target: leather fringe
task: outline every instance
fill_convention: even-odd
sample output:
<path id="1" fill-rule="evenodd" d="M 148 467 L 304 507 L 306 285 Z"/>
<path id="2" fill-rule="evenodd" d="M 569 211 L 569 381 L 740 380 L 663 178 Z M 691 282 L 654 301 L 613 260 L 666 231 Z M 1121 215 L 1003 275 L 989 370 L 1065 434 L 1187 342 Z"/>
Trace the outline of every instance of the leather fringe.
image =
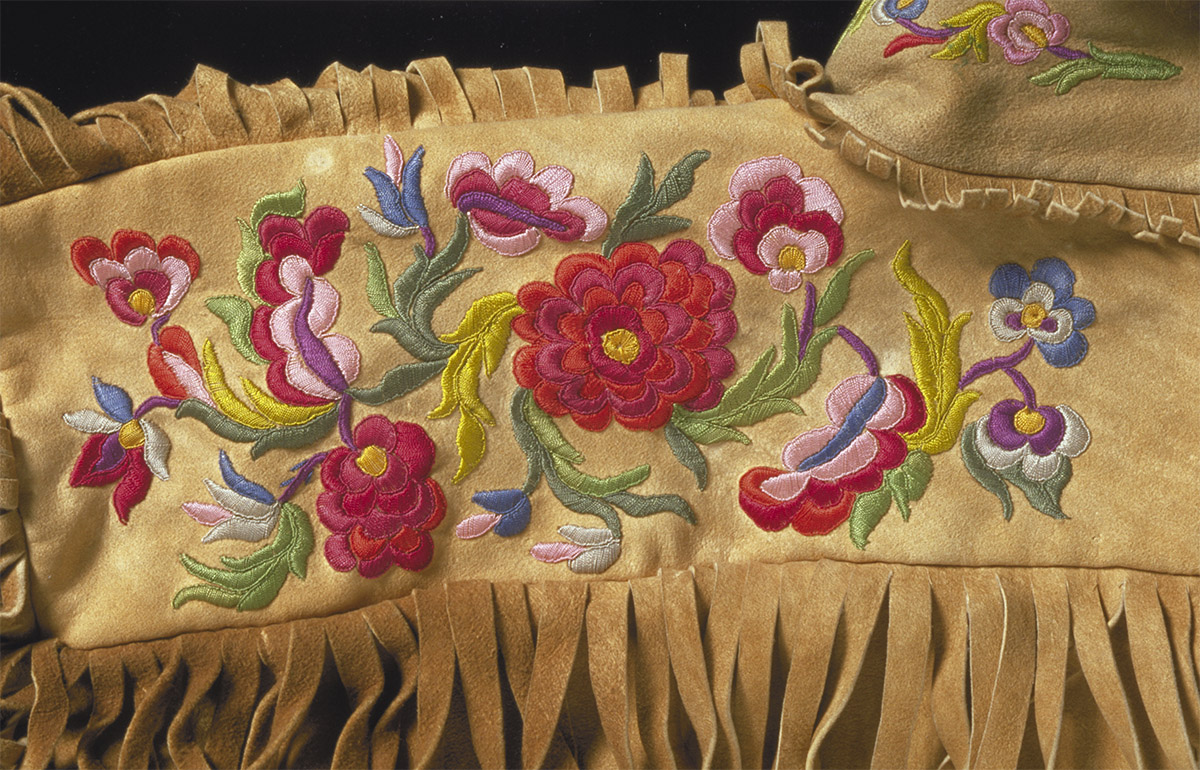
<path id="1" fill-rule="evenodd" d="M 49 639 L 6 654 L 0 672 L 0 761 L 25 767 L 118 765 L 372 767 L 408 764 L 423 767 L 803 767 L 1197 766 L 1200 725 L 1197 665 L 1200 660 L 1200 585 L 1195 578 L 1121 570 L 927 567 L 823 561 L 814 563 L 718 565 L 623 582 L 449 583 L 347 614 L 255 629 L 223 630 L 98 650 L 73 650 Z"/>
<path id="2" fill-rule="evenodd" d="M 402 131 L 407 129 L 565 115 L 713 105 L 776 97 L 782 87 L 784 67 L 791 61 L 785 22 L 761 22 L 756 42 L 744 46 L 740 57 L 746 82 L 726 92 L 720 101 L 711 91 L 690 89 L 686 54 L 660 54 L 660 80 L 634 89 L 624 67 L 596 70 L 591 88 L 567 86 L 559 70 L 528 67 L 509 69 L 453 68 L 443 56 L 416 60 L 403 71 L 369 66 L 360 71 L 335 63 L 325 69 L 312 87 L 302 88 L 288 78 L 269 85 L 244 85 L 218 70 L 199 64 L 187 86 L 176 96 L 149 95 L 132 102 L 120 102 L 90 109 L 68 118 L 35 91 L 0 82 L 0 203 L 8 203 L 107 173 L 172 157 L 249 144 L 275 143 L 307 138 Z"/>
<path id="3" fill-rule="evenodd" d="M 19 488 L 11 432 L 0 410 L 0 631 L 9 642 L 29 635 L 35 627 L 29 591 L 27 551 L 22 521 L 17 509 Z"/>
<path id="4" fill-rule="evenodd" d="M 829 86 L 822 65 L 812 60 L 798 58 L 785 70 L 784 98 L 816 124 L 805 127 L 809 134 L 821 147 L 838 152 L 840 157 L 884 181 L 894 178 L 901 206 L 924 211 L 999 209 L 1020 215 L 1036 216 L 1062 225 L 1090 219 L 1129 234 L 1140 241 L 1157 244 L 1174 240 L 1185 246 L 1200 249 L 1200 195 L 1054 181 L 978 175 L 948 170 L 911 160 L 854 131 L 811 96 Z M 797 76 L 808 76 L 806 81 L 796 84 Z"/>

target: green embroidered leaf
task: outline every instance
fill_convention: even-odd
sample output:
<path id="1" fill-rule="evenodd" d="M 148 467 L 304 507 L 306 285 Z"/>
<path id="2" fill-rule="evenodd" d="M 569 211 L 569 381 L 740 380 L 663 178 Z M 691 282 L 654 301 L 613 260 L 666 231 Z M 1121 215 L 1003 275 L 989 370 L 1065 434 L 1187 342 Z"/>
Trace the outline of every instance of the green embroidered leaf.
<path id="1" fill-rule="evenodd" d="M 255 286 L 255 273 L 260 263 L 265 260 L 266 256 L 259 241 L 256 229 L 239 217 L 237 221 L 241 235 L 241 247 L 236 264 L 237 277 L 239 284 L 246 295 L 257 301 L 262 301 Z"/>
<path id="2" fill-rule="evenodd" d="M 302 179 L 290 190 L 266 195 L 257 201 L 252 211 L 252 225 L 256 232 L 264 217 L 270 215 L 276 215 L 293 218 L 301 217 L 306 207 L 306 189 Z"/>
<path id="3" fill-rule="evenodd" d="M 1065 520 L 1069 518 L 1061 509 L 1060 501 L 1062 492 L 1072 475 L 1072 466 L 1069 458 L 1060 457 L 1061 462 L 1055 474 L 1045 481 L 1034 481 L 1025 476 L 1019 463 L 999 472 L 1002 477 L 1021 490 L 1033 508 L 1055 519 Z"/>
<path id="4" fill-rule="evenodd" d="M 868 537 L 888 510 L 892 501 L 891 491 L 884 486 L 874 491 L 857 495 L 849 519 L 849 531 L 851 539 L 855 546 L 862 551 L 868 543 Z"/>
<path id="5" fill-rule="evenodd" d="M 432 334 L 432 318 L 437 307 L 460 285 L 469 278 L 482 271 L 482 268 L 471 268 L 452 272 L 431 283 L 419 293 L 413 303 L 413 318 L 416 328 Z"/>
<path id="6" fill-rule="evenodd" d="M 649 209 L 650 213 L 657 213 L 685 199 L 690 193 L 694 185 L 694 175 L 697 168 L 711 157 L 711 153 L 703 150 L 698 150 L 690 153 L 673 166 L 667 173 L 651 201 Z"/>
<path id="7" fill-rule="evenodd" d="M 425 362 L 444 361 L 454 352 L 456 346 L 444 344 L 439 341 L 430 341 L 428 337 L 417 331 L 408 319 L 402 318 L 386 318 L 378 321 L 370 327 L 370 331 L 377 333 L 385 333 L 391 336 L 413 357 Z"/>
<path id="8" fill-rule="evenodd" d="M 232 343 L 237 351 L 249 362 L 263 366 L 269 362 L 260 356 L 254 349 L 249 336 L 253 310 L 249 302 L 240 297 L 228 295 L 211 297 L 205 301 L 206 307 L 227 325 Z"/>
<path id="9" fill-rule="evenodd" d="M 749 371 L 728 389 L 717 406 L 697 414 L 676 405 L 671 421 L 686 437 L 699 444 L 709 444 L 721 441 L 735 440 L 748 444 L 750 439 L 732 428 L 749 426 L 781 413 L 804 414 L 803 409 L 791 400 L 809 389 L 817 376 L 823 349 L 837 333 L 835 328 L 822 329 L 810 340 L 803 362 L 799 358 L 799 342 L 795 311 L 790 305 L 784 304 L 781 322 L 783 333 L 779 359 L 775 364 L 775 350 L 770 348 L 761 354 Z"/>
<path id="10" fill-rule="evenodd" d="M 253 443 L 250 454 L 254 460 L 275 448 L 298 448 L 305 447 L 321 439 L 337 424 L 337 409 L 332 409 L 301 425 L 275 427 L 264 429 L 251 428 L 233 420 L 206 403 L 197 399 L 186 399 L 176 409 L 176 418 L 189 417 L 198 420 L 219 436 L 240 443 Z"/>
<path id="11" fill-rule="evenodd" d="M 887 471 L 884 476 L 884 485 L 891 493 L 904 520 L 908 520 L 911 513 L 909 503 L 921 498 L 932 476 L 933 468 L 931 457 L 923 451 L 915 450 L 908 454 L 903 464 L 897 468 Z"/>
<path id="12" fill-rule="evenodd" d="M 1108 53 L 1089 42 L 1088 46 L 1091 57 L 1064 61 L 1044 72 L 1029 78 L 1030 82 L 1039 86 L 1055 85 L 1055 95 L 1064 95 L 1081 83 L 1094 78 L 1138 80 L 1165 80 L 1177 76 L 1183 69 L 1166 60 L 1144 54 L 1130 52 Z"/>
<path id="13" fill-rule="evenodd" d="M 356 400 L 366 405 L 373 406 L 384 404 L 408 394 L 439 374 L 446 367 L 446 359 L 430 361 L 422 361 L 398 365 L 384 375 L 378 385 L 372 388 L 364 389 L 351 388 L 345 392 Z"/>
<path id="14" fill-rule="evenodd" d="M 1013 511 L 1013 502 L 1007 486 L 999 474 L 987 466 L 977 447 L 977 438 L 978 422 L 969 425 L 963 430 L 961 441 L 961 453 L 964 464 L 971 475 L 982 486 L 997 497 L 1002 504 L 1004 518 L 1010 521 Z"/>
<path id="15" fill-rule="evenodd" d="M 557 476 L 566 484 L 582 494 L 593 497 L 601 497 L 626 490 L 643 482 L 650 476 L 651 468 L 647 463 L 612 476 L 600 478 L 580 471 L 558 455 L 553 455 L 552 460 Z"/>
<path id="16" fill-rule="evenodd" d="M 390 291 L 386 267 L 375 244 L 370 241 L 363 245 L 366 253 L 368 267 L 366 291 L 371 306 L 381 315 L 387 317 L 398 317 L 398 313 L 393 304 Z"/>
<path id="17" fill-rule="evenodd" d="M 817 304 L 814 319 L 815 326 L 823 326 L 831 322 L 843 308 L 848 298 L 851 276 L 864 264 L 875 256 L 875 252 L 871 250 L 865 250 L 856 254 L 844 263 L 834 274 L 830 279 Z"/>
<path id="18" fill-rule="evenodd" d="M 612 251 L 621 243 L 624 232 L 628 225 L 648 208 L 654 193 L 653 179 L 654 175 L 653 166 L 647 154 L 642 152 L 635 178 L 626 199 L 616 211 L 608 233 L 602 245 L 601 252 L 606 258 L 611 256 Z"/>
<path id="19" fill-rule="evenodd" d="M 655 215 L 686 198 L 693 187 L 695 169 L 712 155 L 708 151 L 699 150 L 688 154 L 668 171 L 657 191 L 653 189 L 653 167 L 647 155 L 643 152 L 634 182 L 626 199 L 617 210 L 601 251 L 605 257 L 610 257 L 613 251 L 623 243 L 649 240 L 690 227 L 692 220 L 681 217 Z"/>
<path id="20" fill-rule="evenodd" d="M 663 427 L 664 436 L 674 455 L 684 467 L 693 473 L 697 483 L 697 488 L 702 490 L 706 487 L 708 471 L 705 457 L 700 451 L 696 443 L 689 438 L 675 424 L 668 422 Z"/>
<path id="21" fill-rule="evenodd" d="M 616 510 L 610 505 L 602 500 L 584 495 L 568 486 L 550 470 L 546 475 L 547 482 L 550 489 L 564 506 L 575 512 L 599 517 L 617 539 L 621 537 L 621 525 Z"/>
<path id="22" fill-rule="evenodd" d="M 636 518 L 640 518 L 664 512 L 674 513 L 690 524 L 696 524 L 695 514 L 690 505 L 681 496 L 673 494 L 649 495 L 644 496 L 625 491 L 606 496 L 605 500 L 621 509 L 628 515 Z"/>
<path id="23" fill-rule="evenodd" d="M 303 580 L 306 576 L 307 560 L 314 547 L 314 535 L 307 514 L 293 503 L 283 503 L 277 532 L 274 540 L 246 557 L 221 557 L 222 568 L 210 567 L 183 553 L 180 561 L 189 573 L 206 582 L 185 587 L 175 594 L 172 604 L 176 610 L 190 601 L 202 601 L 240 611 L 260 609 L 273 602 L 290 572 Z"/>
<path id="24" fill-rule="evenodd" d="M 574 464 L 582 464 L 585 460 L 584 456 L 568 442 L 550 416 L 536 406 L 529 391 L 525 390 L 527 395 L 522 404 L 521 411 L 524 424 L 530 428 L 541 446 L 554 455 Z"/>

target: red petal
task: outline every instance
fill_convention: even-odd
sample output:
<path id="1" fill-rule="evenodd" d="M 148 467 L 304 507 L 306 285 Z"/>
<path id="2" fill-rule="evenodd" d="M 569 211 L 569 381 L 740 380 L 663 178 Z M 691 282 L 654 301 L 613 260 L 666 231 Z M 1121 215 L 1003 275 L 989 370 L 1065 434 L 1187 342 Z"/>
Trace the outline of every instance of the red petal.
<path id="1" fill-rule="evenodd" d="M 781 475 L 783 471 L 766 467 L 755 467 L 744 473 L 739 482 L 739 503 L 744 511 L 758 527 L 767 531 L 779 531 L 787 527 L 794 517 L 799 504 L 797 500 L 780 501 L 770 496 L 762 490 L 762 483 L 771 478 Z"/>
<path id="2" fill-rule="evenodd" d="M 141 448 L 127 451 L 126 460 L 119 466 L 125 468 L 125 472 L 113 493 L 112 500 L 120 522 L 126 525 L 132 508 L 145 499 L 151 483 L 152 475 L 144 461 Z"/>
<path id="3" fill-rule="evenodd" d="M 97 238 L 88 236 L 80 238 L 73 242 L 70 250 L 72 264 L 83 279 L 90 285 L 97 284 L 90 273 L 90 264 L 98 259 L 111 259 L 112 255 L 109 247 Z"/>
<path id="4" fill-rule="evenodd" d="M 913 34 L 904 34 L 899 36 L 885 46 L 883 53 L 883 58 L 888 58 L 897 53 L 906 49 L 923 45 L 933 45 L 942 43 L 943 39 L 929 37 Z"/>
<path id="5" fill-rule="evenodd" d="M 841 489 L 841 497 L 829 506 L 819 506 L 810 498 L 802 496 L 800 505 L 795 518 L 792 523 L 793 528 L 805 535 L 811 536 L 828 534 L 839 526 L 849 518 L 856 495 Z"/>
<path id="6" fill-rule="evenodd" d="M 113 258 L 117 261 L 123 261 L 126 255 L 135 248 L 144 247 L 155 250 L 155 240 L 144 232 L 129 230 L 117 230 L 111 238 L 111 247 Z"/>
<path id="7" fill-rule="evenodd" d="M 181 237 L 173 235 L 167 235 L 158 245 L 158 253 L 161 258 L 175 257 L 185 262 L 193 279 L 198 275 L 200 267 L 199 257 L 189 242 Z"/>

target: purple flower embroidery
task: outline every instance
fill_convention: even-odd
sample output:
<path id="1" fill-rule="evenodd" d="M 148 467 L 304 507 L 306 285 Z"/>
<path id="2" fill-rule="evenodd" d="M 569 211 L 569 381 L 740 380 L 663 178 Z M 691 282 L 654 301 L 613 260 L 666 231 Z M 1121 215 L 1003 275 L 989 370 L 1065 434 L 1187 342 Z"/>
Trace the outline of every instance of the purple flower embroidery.
<path id="1" fill-rule="evenodd" d="M 996 404 L 988 415 L 979 420 L 976 438 L 978 450 L 987 466 L 999 472 L 1020 464 L 1022 473 L 1032 481 L 1044 481 L 1052 477 L 1059 469 L 1063 457 L 1077 457 L 1090 445 L 1090 433 L 1079 414 L 1063 404 L 1056 407 L 1031 407 L 1019 400 L 1005 400 Z"/>
<path id="2" fill-rule="evenodd" d="M 1004 56 L 1009 63 L 1019 65 L 1035 60 L 1043 50 L 1060 46 L 1070 34 L 1070 24 L 1064 15 L 1051 13 L 1047 4 L 1041 0 L 1006 0 L 1005 13 L 992 19 L 987 26 L 988 35 L 1002 48 Z"/>
<path id="3" fill-rule="evenodd" d="M 1095 320 L 1095 307 L 1089 300 L 1073 296 L 1075 275 L 1062 259 L 1048 258 L 1036 262 L 1031 273 L 1015 263 L 998 266 L 989 281 L 989 289 L 996 299 L 989 310 L 989 323 L 997 338 L 1006 342 L 1013 342 L 1027 336 L 1033 340 L 1047 362 L 1053 366 L 1063 368 L 1077 365 L 1087 353 L 1087 338 L 1080 332 Z"/>

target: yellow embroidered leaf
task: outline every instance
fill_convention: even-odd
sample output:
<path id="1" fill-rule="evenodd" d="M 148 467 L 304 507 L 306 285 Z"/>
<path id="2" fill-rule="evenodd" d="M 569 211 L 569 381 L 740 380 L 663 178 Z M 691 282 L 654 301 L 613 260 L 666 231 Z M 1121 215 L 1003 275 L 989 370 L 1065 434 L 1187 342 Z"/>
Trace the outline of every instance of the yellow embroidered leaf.
<path id="1" fill-rule="evenodd" d="M 285 404 L 262 390 L 247 378 L 241 378 L 242 387 L 248 399 L 255 408 L 269 419 L 281 425 L 303 425 L 334 408 L 334 403 L 314 406 L 296 406 Z"/>
<path id="2" fill-rule="evenodd" d="M 945 332 L 949 321 L 948 307 L 943 297 L 923 278 L 912 268 L 910 256 L 910 241 L 905 241 L 898 251 L 892 262 L 893 271 L 901 285 L 912 294 L 923 323 L 934 333 L 940 334 Z"/>
<path id="3" fill-rule="evenodd" d="M 933 433 L 916 447 L 930 455 L 934 455 L 947 451 L 953 447 L 960 433 L 969 407 L 981 394 L 977 391 L 963 391 L 954 397 Z"/>
<path id="4" fill-rule="evenodd" d="M 939 378 L 940 382 L 939 399 L 939 405 L 940 411 L 945 412 L 958 391 L 958 381 L 961 376 L 961 360 L 959 354 L 960 340 L 964 325 L 971 319 L 971 312 L 963 312 L 954 318 L 942 343 L 939 364 Z"/>
<path id="5" fill-rule="evenodd" d="M 516 298 L 511 292 L 501 292 L 496 294 L 485 296 L 476 300 L 467 311 L 456 330 L 448 334 L 440 335 L 441 340 L 448 343 L 460 343 L 479 336 L 492 324 L 496 316 L 513 307 L 518 307 Z"/>
<path id="6" fill-rule="evenodd" d="M 211 341 L 206 339 L 202 349 L 202 373 L 205 385 L 219 410 L 234 421 L 253 429 L 268 429 L 276 426 L 270 420 L 256 412 L 242 402 L 233 394 L 228 385 Z"/>
<path id="7" fill-rule="evenodd" d="M 470 413 L 464 410 L 461 415 L 456 435 L 456 443 L 459 449 L 460 461 L 459 467 L 452 479 L 453 484 L 463 480 L 479 464 L 483 457 L 486 449 L 486 435 L 482 424 Z"/>
<path id="8" fill-rule="evenodd" d="M 981 2 L 974 6 L 940 21 L 943 26 L 954 27 L 963 27 L 975 25 L 1005 13 L 1005 7 L 1000 2 Z"/>
<path id="9" fill-rule="evenodd" d="M 470 354 L 472 346 L 468 344 L 459 346 L 451 356 L 441 374 L 442 399 L 438 406 L 427 415 L 431 419 L 438 419 L 450 416 L 458 406 L 457 387 L 457 381 L 464 362 Z"/>
<path id="10" fill-rule="evenodd" d="M 926 401 L 927 405 L 931 410 L 936 408 L 936 401 L 930 402 L 936 399 L 938 383 L 937 378 L 937 347 L 930 332 L 918 323 L 909 313 L 903 313 L 910 338 L 910 354 L 916 382 Z"/>

